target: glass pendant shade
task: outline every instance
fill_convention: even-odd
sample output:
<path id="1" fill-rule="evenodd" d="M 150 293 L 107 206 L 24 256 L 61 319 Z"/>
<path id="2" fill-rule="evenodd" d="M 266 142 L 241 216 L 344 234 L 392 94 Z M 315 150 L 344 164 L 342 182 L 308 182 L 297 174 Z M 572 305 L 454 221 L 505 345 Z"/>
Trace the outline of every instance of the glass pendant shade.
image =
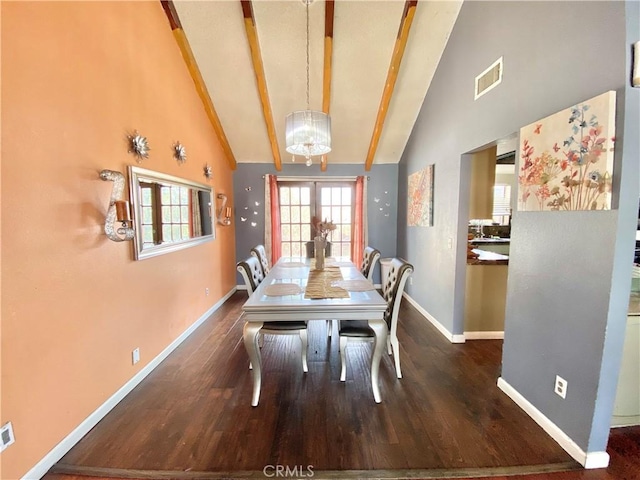
<path id="1" fill-rule="evenodd" d="M 307 110 L 295 111 L 287 115 L 285 121 L 286 151 L 294 155 L 299 155 L 307 158 L 314 156 L 325 155 L 331 151 L 331 120 L 329 115 L 319 111 Z"/>

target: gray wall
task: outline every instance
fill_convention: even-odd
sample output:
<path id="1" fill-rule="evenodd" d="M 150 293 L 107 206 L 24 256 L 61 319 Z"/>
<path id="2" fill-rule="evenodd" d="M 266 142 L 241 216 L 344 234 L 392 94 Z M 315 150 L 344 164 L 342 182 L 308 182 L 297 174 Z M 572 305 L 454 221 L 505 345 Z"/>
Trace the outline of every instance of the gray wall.
<path id="1" fill-rule="evenodd" d="M 379 249 L 383 258 L 396 256 L 396 245 L 398 164 L 374 165 L 368 173 L 364 171 L 363 165 L 328 165 L 327 172 L 321 172 L 318 164 L 307 167 L 303 164 L 284 163 L 281 171 L 277 172 L 272 164 L 254 163 L 252 164 L 239 164 L 234 174 L 234 220 L 236 231 L 236 242 L 237 262 L 247 257 L 253 246 L 264 243 L 264 182 L 263 175 L 270 174 L 288 177 L 298 176 L 303 177 L 326 177 L 329 181 L 332 176 L 351 176 L 364 175 L 369 177 L 368 186 L 367 211 L 369 224 L 368 237 L 368 244 Z M 378 263 L 374 277 L 376 283 L 380 283 L 380 268 Z M 239 286 L 243 284 L 242 277 L 238 273 L 237 280 Z M 256 206 L 257 201 L 260 205 Z M 256 225 L 252 226 L 253 221 Z"/>
<path id="2" fill-rule="evenodd" d="M 401 200 L 398 215 L 398 247 L 400 254 L 416 265 L 413 285 L 407 287 L 408 293 L 454 335 L 463 332 L 466 261 L 465 257 L 469 187 L 469 153 L 490 144 L 543 117 L 610 90 L 617 91 L 617 137 L 614 173 L 614 210 L 603 212 L 514 212 L 509 273 L 502 377 L 587 452 L 605 450 L 625 325 L 639 189 L 638 168 L 638 90 L 628 89 L 630 42 L 637 41 L 638 2 L 471 2 L 465 1 L 399 166 L 399 198 L 406 196 L 407 175 L 435 162 L 435 223 L 433 228 L 406 227 L 406 205 Z M 474 77 L 502 55 L 505 61 L 502 84 L 474 102 Z M 552 393 L 556 373 L 568 380 L 568 397 L 564 400 Z M 456 242 L 453 249 L 446 248 L 450 237 Z"/>
<path id="3" fill-rule="evenodd" d="M 606 445 L 608 431 L 604 426 L 610 423 L 614 404 L 618 375 L 611 372 L 619 372 L 625 327 L 619 320 L 626 318 L 630 286 L 631 266 L 629 259 L 629 251 L 635 248 L 635 238 L 630 238 L 630 230 L 636 230 L 638 214 L 638 195 L 640 180 L 640 88 L 631 88 L 629 80 L 632 62 L 631 45 L 640 40 L 640 2 L 636 1 L 626 2 L 626 62 L 628 75 L 624 90 L 624 104 L 622 110 L 621 128 L 617 130 L 618 142 L 621 147 L 622 162 L 615 178 L 616 182 L 615 186 L 620 192 L 618 207 L 619 214 L 616 235 L 615 251 L 608 317 L 609 319 L 604 337 L 604 345 L 593 421 L 589 444 L 594 449 L 600 445 Z"/>

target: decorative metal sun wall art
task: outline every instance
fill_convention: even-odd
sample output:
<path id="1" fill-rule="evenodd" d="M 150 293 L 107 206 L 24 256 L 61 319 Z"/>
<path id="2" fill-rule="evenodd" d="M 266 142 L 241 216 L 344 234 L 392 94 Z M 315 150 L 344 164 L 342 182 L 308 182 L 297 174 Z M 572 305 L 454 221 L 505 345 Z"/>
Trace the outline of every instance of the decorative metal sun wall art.
<path id="1" fill-rule="evenodd" d="M 180 165 L 185 163 L 187 158 L 186 154 L 186 150 L 184 146 L 179 142 L 181 141 L 178 141 L 173 144 L 173 156 L 174 158 Z"/>
<path id="2" fill-rule="evenodd" d="M 203 173 L 207 180 L 211 179 L 213 175 L 212 167 L 208 164 L 206 164 L 203 168 Z"/>
<path id="3" fill-rule="evenodd" d="M 127 152 L 134 154 L 139 162 L 149 157 L 150 148 L 148 143 L 147 138 L 141 135 L 135 130 L 132 135 L 128 135 L 129 147 L 129 151 Z"/>

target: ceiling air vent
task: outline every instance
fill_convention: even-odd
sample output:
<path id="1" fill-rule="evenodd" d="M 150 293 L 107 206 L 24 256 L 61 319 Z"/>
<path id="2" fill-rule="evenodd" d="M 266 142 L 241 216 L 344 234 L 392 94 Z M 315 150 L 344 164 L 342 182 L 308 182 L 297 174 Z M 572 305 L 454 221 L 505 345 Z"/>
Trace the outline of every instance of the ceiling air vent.
<path id="1" fill-rule="evenodd" d="M 501 83 L 503 70 L 503 57 L 500 58 L 479 75 L 475 78 L 475 93 L 474 100 L 476 100 L 483 95 Z"/>

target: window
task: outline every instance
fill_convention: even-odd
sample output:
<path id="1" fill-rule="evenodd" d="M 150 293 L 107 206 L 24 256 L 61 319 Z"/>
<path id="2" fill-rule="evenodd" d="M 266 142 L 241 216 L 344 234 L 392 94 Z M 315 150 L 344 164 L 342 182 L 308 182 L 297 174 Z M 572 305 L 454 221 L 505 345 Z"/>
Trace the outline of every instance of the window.
<path id="1" fill-rule="evenodd" d="M 311 192 L 313 188 L 314 184 L 301 184 L 288 182 L 279 186 L 280 211 L 281 221 L 281 232 L 282 256 L 306 256 L 306 242 L 311 240 L 311 219 L 315 212 L 315 205 L 312 205 L 311 198 Z"/>
<path id="2" fill-rule="evenodd" d="M 508 225 L 511 213 L 511 201 L 510 194 L 511 186 L 507 184 L 496 184 L 493 188 L 493 221 L 498 223 L 501 225 Z"/>
<path id="3" fill-rule="evenodd" d="M 329 240 L 332 244 L 332 256 L 338 256 L 351 257 L 352 219 L 354 200 L 354 189 L 353 185 L 330 184 L 319 184 L 317 188 L 319 189 L 320 207 L 320 215 L 317 216 L 322 220 L 330 220 L 338 227 L 329 235 Z"/>
<path id="4" fill-rule="evenodd" d="M 140 182 L 142 217 L 141 221 L 142 229 L 142 237 L 144 246 L 150 246 L 168 242 L 175 242 L 191 238 L 190 207 L 189 188 L 175 185 L 163 185 L 156 183 L 146 183 Z M 160 209 L 154 209 L 154 205 L 161 205 Z"/>
<path id="5" fill-rule="evenodd" d="M 331 220 L 338 228 L 332 232 L 328 238 L 331 243 L 331 255 L 336 256 L 343 256 L 350 257 L 351 253 L 352 224 L 355 188 L 353 182 L 298 182 L 280 181 L 279 186 L 282 256 L 307 256 L 306 243 L 311 241 L 315 233 L 311 225 L 311 219 L 315 216 L 322 220 Z"/>

